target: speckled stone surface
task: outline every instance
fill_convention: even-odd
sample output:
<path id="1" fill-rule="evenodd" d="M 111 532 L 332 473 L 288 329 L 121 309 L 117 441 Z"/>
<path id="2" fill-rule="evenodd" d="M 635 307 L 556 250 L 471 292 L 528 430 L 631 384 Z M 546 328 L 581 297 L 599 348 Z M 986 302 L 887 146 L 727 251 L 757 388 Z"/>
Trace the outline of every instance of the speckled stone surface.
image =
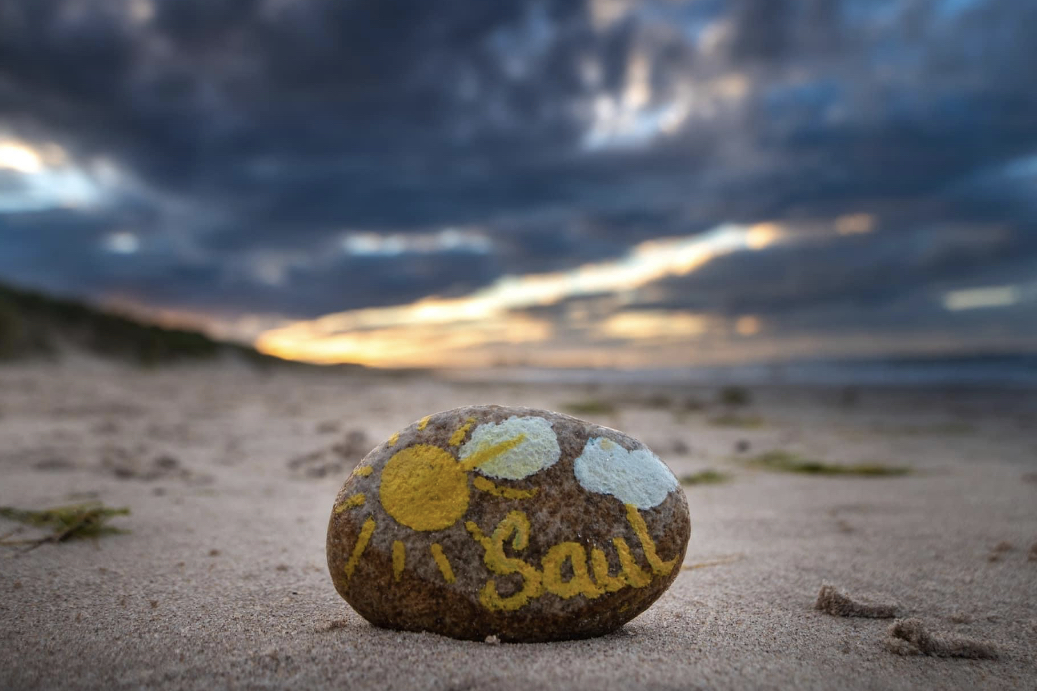
<path id="1" fill-rule="evenodd" d="M 434 632 L 458 638 L 480 640 L 494 634 L 504 641 L 544 641 L 591 637 L 611 632 L 649 607 L 678 576 L 690 533 L 690 519 L 684 493 L 668 468 L 640 442 L 620 432 L 565 415 L 541 410 L 492 406 L 472 406 L 434 414 L 406 428 L 370 452 L 348 478 L 335 500 L 327 536 L 328 565 L 336 588 L 352 607 L 373 624 L 394 629 Z"/>

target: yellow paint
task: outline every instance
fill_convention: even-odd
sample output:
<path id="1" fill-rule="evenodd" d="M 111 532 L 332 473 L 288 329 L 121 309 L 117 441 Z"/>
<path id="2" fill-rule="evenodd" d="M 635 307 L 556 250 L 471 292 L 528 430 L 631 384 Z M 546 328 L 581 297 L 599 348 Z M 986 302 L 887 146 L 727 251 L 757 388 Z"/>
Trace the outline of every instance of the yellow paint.
<path id="1" fill-rule="evenodd" d="M 523 512 L 512 511 L 496 527 L 491 538 L 487 538 L 474 522 L 467 522 L 466 526 L 473 536 L 485 549 L 484 563 L 491 572 L 499 575 L 520 574 L 524 582 L 521 590 L 508 597 L 501 597 L 497 591 L 495 579 L 489 579 L 479 594 L 479 602 L 490 611 L 514 611 L 524 606 L 543 593 L 542 575 L 535 567 L 519 559 L 506 556 L 504 552 L 504 544 L 511 538 L 511 547 L 517 551 L 527 548 L 530 532 L 529 520 Z"/>
<path id="2" fill-rule="evenodd" d="M 562 542 L 551 547 L 542 560 L 543 572 L 543 585 L 547 591 L 565 599 L 581 594 L 593 600 L 605 591 L 592 582 L 588 573 L 586 551 L 581 544 L 574 542 Z M 571 562 L 574 577 L 567 581 L 563 580 L 561 569 L 566 560 Z"/>
<path id="3" fill-rule="evenodd" d="M 621 576 L 628 586 L 635 588 L 639 588 L 647 586 L 651 581 L 652 577 L 650 573 L 644 571 L 636 562 L 633 557 L 629 547 L 623 538 L 617 537 L 613 539 L 613 543 L 617 550 L 621 566 Z"/>
<path id="4" fill-rule="evenodd" d="M 375 522 L 373 518 L 369 517 L 362 526 L 358 539 L 349 559 L 345 565 L 344 570 L 347 580 L 351 578 L 361 557 L 369 542 L 375 528 Z"/>
<path id="5" fill-rule="evenodd" d="M 498 486 L 486 478 L 481 476 L 476 476 L 473 480 L 473 486 L 478 490 L 489 493 L 489 494 L 507 499 L 526 499 L 531 498 L 537 494 L 538 488 L 526 490 Z"/>
<path id="6" fill-rule="evenodd" d="M 615 592 L 627 585 L 627 581 L 623 576 L 621 570 L 620 575 L 615 576 L 609 575 L 609 568 L 607 558 L 603 550 L 596 547 L 591 549 L 591 564 L 594 576 L 594 580 L 599 588 L 608 593 Z"/>
<path id="7" fill-rule="evenodd" d="M 510 538 L 513 550 L 522 551 L 528 546 L 531 532 L 528 516 L 520 511 L 511 511 L 496 527 L 491 537 L 487 537 L 475 522 L 469 521 L 465 524 L 470 534 L 485 549 L 484 562 L 491 572 L 498 575 L 521 574 L 524 584 L 520 591 L 508 597 L 501 597 L 497 591 L 495 579 L 488 580 L 478 595 L 480 603 L 490 610 L 515 611 L 547 592 L 565 599 L 580 595 L 591 599 L 629 587 L 642 589 L 652 582 L 654 575 L 668 575 L 673 569 L 677 560 L 664 561 L 660 558 L 646 525 L 635 506 L 627 505 L 627 518 L 641 545 L 651 570 L 646 570 L 638 564 L 627 541 L 620 536 L 612 539 L 620 564 L 620 572 L 615 575 L 610 575 L 608 560 L 604 551 L 596 547 L 591 548 L 589 565 L 585 547 L 580 543 L 568 541 L 551 546 L 541 561 L 542 570 L 517 558 L 507 557 L 503 548 Z M 573 577 L 564 581 L 562 570 L 567 560 L 571 565 Z M 434 545 L 433 556 L 442 567 Z"/>
<path id="8" fill-rule="evenodd" d="M 395 581 L 399 581 L 404 570 L 406 554 L 403 542 L 397 540 L 393 542 L 392 549 L 393 573 Z"/>
<path id="9" fill-rule="evenodd" d="M 664 562 L 657 554 L 654 542 L 649 534 L 645 522 L 635 506 L 627 503 L 626 508 L 627 519 L 641 543 L 646 558 L 653 571 L 659 575 L 666 575 L 670 573 L 676 564 L 676 558 Z"/>
<path id="10" fill-rule="evenodd" d="M 484 549 L 488 550 L 490 546 L 490 540 L 481 530 L 478 525 L 471 521 L 467 521 L 465 525 L 467 529 L 472 536 Z"/>
<path id="11" fill-rule="evenodd" d="M 513 438 L 491 446 L 478 449 L 466 459 L 464 461 L 461 466 L 465 471 L 474 469 L 483 464 L 496 458 L 507 451 L 521 444 L 525 437 L 524 433 Z"/>
<path id="12" fill-rule="evenodd" d="M 638 564 L 626 540 L 618 536 L 612 539 L 620 565 L 620 573 L 611 576 L 605 552 L 597 547 L 591 549 L 589 563 L 586 549 L 581 543 L 568 541 L 551 546 L 541 561 L 542 570 L 518 558 L 505 555 L 505 544 L 510 541 L 512 550 L 521 551 L 528 547 L 531 531 L 528 515 L 520 511 L 512 511 L 500 521 L 489 538 L 470 520 L 464 526 L 485 551 L 484 562 L 490 573 L 501 575 L 519 574 L 523 580 L 523 588 L 510 596 L 500 596 L 495 579 L 490 578 L 479 592 L 479 603 L 491 611 L 516 611 L 547 592 L 566 599 L 579 595 L 592 599 L 627 587 L 642 588 L 651 583 L 654 575 L 670 575 L 677 559 L 661 560 L 645 522 L 635 505 L 626 504 L 626 518 L 640 543 L 650 570 L 646 570 Z M 526 435 L 519 435 L 503 442 L 478 449 L 463 462 L 458 462 L 450 452 L 438 447 L 422 444 L 404 448 L 392 456 L 381 473 L 380 498 L 383 508 L 400 524 L 418 531 L 434 531 L 450 527 L 464 516 L 470 501 L 467 472 L 521 444 Z M 527 490 L 501 487 L 478 475 L 471 484 L 477 489 L 506 499 L 525 499 L 535 496 L 537 489 Z M 367 518 L 346 568 L 347 578 L 351 576 L 374 530 L 374 518 Z M 456 577 L 441 545 L 434 542 L 430 547 L 431 554 L 446 582 L 455 583 Z M 405 568 L 405 545 L 398 540 L 393 542 L 392 553 L 394 579 L 399 581 Z M 335 509 L 336 513 L 365 502 L 364 494 L 356 494 Z M 473 421 L 469 420 L 450 437 L 452 446 L 460 443 Z M 561 572 L 567 560 L 571 564 L 572 577 L 565 581 Z M 609 448 L 614 442 L 603 440 L 602 447 Z"/>
<path id="13" fill-rule="evenodd" d="M 433 543 L 430 547 L 431 554 L 441 573 L 445 581 L 449 584 L 455 583 L 456 579 L 449 561 L 446 556 L 440 543 Z"/>
<path id="14" fill-rule="evenodd" d="M 457 429 L 452 435 L 449 441 L 450 446 L 457 446 L 463 441 L 468 431 L 476 422 L 475 418 L 469 416 L 463 426 Z"/>
<path id="15" fill-rule="evenodd" d="M 368 465 L 354 467 L 353 474 L 357 476 L 364 477 L 370 476 L 373 472 L 373 467 Z"/>
<path id="16" fill-rule="evenodd" d="M 464 515 L 469 503 L 469 491 L 465 471 L 449 452 L 431 445 L 415 445 L 402 449 L 390 459 L 381 473 L 380 498 L 383 508 L 400 524 L 418 531 L 440 530 L 451 526 Z"/>
<path id="17" fill-rule="evenodd" d="M 387 447 L 393 447 L 398 442 L 399 436 L 399 432 L 395 432 L 389 439 L 387 443 Z"/>
<path id="18" fill-rule="evenodd" d="M 424 417 L 420 420 L 417 429 L 422 432 L 427 426 L 429 422 L 431 415 Z"/>
<path id="19" fill-rule="evenodd" d="M 363 506 L 365 502 L 365 495 L 361 493 L 350 496 L 341 504 L 334 509 L 334 513 L 338 514 L 352 508 Z"/>

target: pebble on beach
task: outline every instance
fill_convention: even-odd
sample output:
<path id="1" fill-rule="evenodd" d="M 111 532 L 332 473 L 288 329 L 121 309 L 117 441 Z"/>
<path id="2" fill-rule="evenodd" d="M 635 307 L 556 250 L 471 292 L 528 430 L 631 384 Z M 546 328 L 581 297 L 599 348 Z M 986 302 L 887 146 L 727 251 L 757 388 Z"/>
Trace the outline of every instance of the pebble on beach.
<path id="1" fill-rule="evenodd" d="M 373 624 L 394 629 L 432 632 L 468 640 L 543 641 L 591 637 L 611 632 L 649 607 L 671 584 L 680 571 L 690 533 L 690 520 L 684 492 L 666 465 L 642 443 L 618 431 L 553 412 L 496 406 L 472 406 L 431 415 L 399 432 L 370 452 L 349 476 L 332 509 L 327 540 L 328 563 L 335 586 L 352 607 Z"/>

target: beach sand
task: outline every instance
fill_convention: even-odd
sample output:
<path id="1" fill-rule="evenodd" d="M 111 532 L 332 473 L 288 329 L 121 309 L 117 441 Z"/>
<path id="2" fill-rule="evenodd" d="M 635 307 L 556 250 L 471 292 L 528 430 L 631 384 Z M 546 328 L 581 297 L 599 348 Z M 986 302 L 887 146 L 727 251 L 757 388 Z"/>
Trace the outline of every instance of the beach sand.
<path id="1" fill-rule="evenodd" d="M 728 413 L 712 388 L 453 383 L 420 375 L 354 375 L 288 368 L 262 373 L 234 363 L 143 371 L 74 357 L 59 365 L 8 366 L 0 371 L 0 505 L 40 508 L 94 499 L 133 510 L 112 522 L 132 532 L 89 541 L 0 549 L 0 686 L 7 688 L 333 688 L 340 689 L 919 688 L 1037 688 L 1037 560 L 1030 555 L 1037 538 L 1037 395 L 1013 391 L 756 387 L 752 404 Z M 574 402 L 602 412 L 579 415 L 621 429 L 647 442 L 679 476 L 711 468 L 731 475 L 728 482 L 686 486 L 693 524 L 685 571 L 653 607 L 609 637 L 564 643 L 493 645 L 373 628 L 349 608 L 333 589 L 324 554 L 326 524 L 337 489 L 366 450 L 427 413 L 473 403 L 501 403 L 563 410 Z M 993 646 L 997 660 L 897 655 L 887 639 L 892 619 L 836 617 L 813 608 L 823 582 L 849 596 L 893 603 L 937 635 L 967 637 Z M 744 460 L 775 449 L 833 463 L 884 463 L 913 469 L 903 477 L 832 477 L 767 471 Z M 18 525 L 0 520 L 0 534 Z"/>

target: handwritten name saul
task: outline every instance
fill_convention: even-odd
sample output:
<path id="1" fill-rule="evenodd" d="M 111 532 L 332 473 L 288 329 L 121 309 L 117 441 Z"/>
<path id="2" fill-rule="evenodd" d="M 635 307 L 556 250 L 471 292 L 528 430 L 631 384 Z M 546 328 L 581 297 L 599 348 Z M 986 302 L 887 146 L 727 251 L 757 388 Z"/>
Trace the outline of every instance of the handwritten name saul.
<path id="1" fill-rule="evenodd" d="M 509 540 L 512 548 L 521 553 L 528 545 L 531 528 L 527 515 L 521 511 L 512 511 L 499 522 L 489 537 L 474 522 L 468 521 L 465 525 L 470 534 L 485 550 L 484 563 L 491 572 L 498 575 L 520 574 L 524 584 L 518 592 L 505 597 L 499 594 L 495 580 L 490 578 L 479 592 L 479 603 L 491 611 L 516 611 L 547 592 L 566 599 L 580 594 L 590 599 L 628 587 L 642 588 L 648 585 L 654 576 L 664 576 L 671 573 L 676 564 L 676 558 L 665 561 L 658 556 L 655 544 L 648 532 L 646 524 L 635 506 L 626 504 L 626 518 L 640 543 L 649 567 L 647 571 L 637 564 L 626 541 L 619 536 L 612 539 L 621 567 L 617 575 L 610 574 L 606 553 L 597 547 L 591 547 L 589 563 L 585 547 L 580 543 L 568 541 L 553 545 L 542 559 L 540 568 L 518 558 L 506 556 L 504 549 Z M 572 577 L 567 580 L 563 577 L 563 566 L 567 561 L 571 565 Z"/>

